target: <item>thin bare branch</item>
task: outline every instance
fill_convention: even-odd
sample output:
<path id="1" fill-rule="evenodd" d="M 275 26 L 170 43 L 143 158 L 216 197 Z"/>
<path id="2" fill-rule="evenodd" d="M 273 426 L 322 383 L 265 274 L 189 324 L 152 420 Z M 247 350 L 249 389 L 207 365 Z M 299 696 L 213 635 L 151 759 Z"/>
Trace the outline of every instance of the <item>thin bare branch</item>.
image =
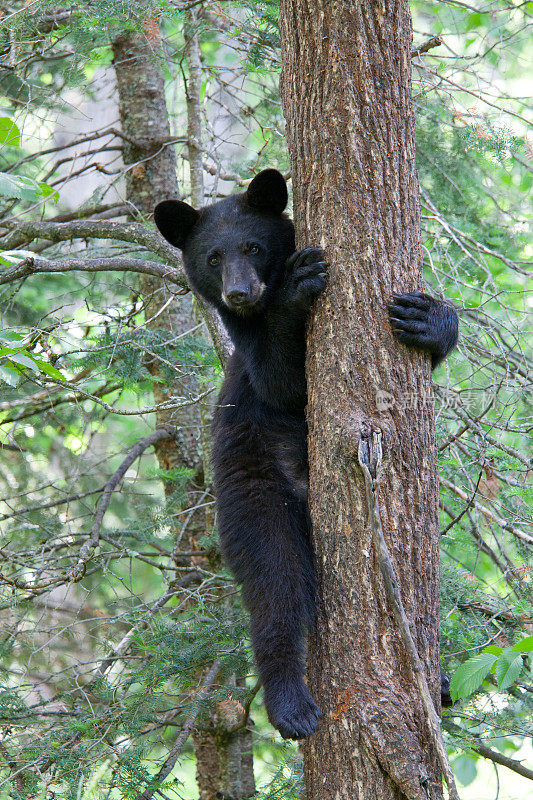
<path id="1" fill-rule="evenodd" d="M 106 484 L 104 491 L 99 501 L 92 528 L 90 539 L 81 547 L 77 562 L 69 576 L 69 581 L 77 583 L 83 576 L 88 562 L 94 554 L 98 545 L 100 534 L 100 530 L 104 515 L 109 505 L 113 493 L 117 486 L 136 459 L 149 447 L 163 439 L 176 437 L 176 431 L 169 429 L 159 429 L 141 440 L 136 444 Z"/>
<path id="2" fill-rule="evenodd" d="M 0 274 L 0 285 L 2 285 L 37 274 L 52 273 L 61 273 L 73 271 L 90 272 L 126 271 L 154 276 L 178 286 L 185 291 L 189 290 L 187 278 L 182 271 L 153 261 L 145 261 L 134 257 L 82 258 L 61 259 L 54 261 L 40 258 L 28 257 Z"/>
<path id="3" fill-rule="evenodd" d="M 430 50 L 439 46 L 442 44 L 442 39 L 439 35 L 432 37 L 420 46 L 411 52 L 411 57 L 414 58 L 422 54 L 426 53 Z"/>
<path id="4" fill-rule="evenodd" d="M 533 538 L 519 528 L 513 525 L 483 504 L 469 496 L 462 488 L 457 486 L 445 478 L 441 476 L 440 480 L 442 484 L 460 498 L 473 506 L 484 515 L 494 521 L 504 530 L 508 531 L 521 540 L 529 544 L 533 544 Z"/>

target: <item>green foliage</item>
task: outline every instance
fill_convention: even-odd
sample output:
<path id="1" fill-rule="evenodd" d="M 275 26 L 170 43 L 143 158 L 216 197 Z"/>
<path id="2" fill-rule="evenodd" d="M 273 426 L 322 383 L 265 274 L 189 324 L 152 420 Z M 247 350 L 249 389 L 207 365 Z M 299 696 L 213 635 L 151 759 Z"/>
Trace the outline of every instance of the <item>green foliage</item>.
<path id="1" fill-rule="evenodd" d="M 165 383 L 172 383 L 180 372 L 195 370 L 205 375 L 209 374 L 208 368 L 218 366 L 218 361 L 214 348 L 198 337 L 190 334 L 176 339 L 171 332 L 161 329 L 147 329 L 138 325 L 121 332 L 110 326 L 106 326 L 104 331 L 86 342 L 86 349 L 82 356 L 77 355 L 76 364 L 99 369 L 105 369 L 107 375 L 119 378 L 125 387 L 137 388 L 147 381 L 153 381 L 154 377 L 150 371 L 150 364 L 158 363 L 160 375 L 154 380 Z"/>
<path id="2" fill-rule="evenodd" d="M 463 786 L 469 786 L 475 779 L 477 775 L 477 757 L 470 755 L 463 755 L 453 759 L 453 771 L 456 778 L 461 784 Z"/>
<path id="3" fill-rule="evenodd" d="M 35 354 L 23 343 L 26 337 L 16 331 L 4 330 L 0 332 L 0 343 L 10 344 L 12 346 L 0 346 L 0 380 L 12 386 L 16 386 L 22 376 L 26 374 L 28 369 L 32 372 L 37 374 L 41 372 L 48 377 L 65 380 L 65 376 L 51 364 Z"/>
<path id="4" fill-rule="evenodd" d="M 201 704 L 200 724 L 209 727 L 219 703 L 247 701 L 254 678 L 246 642 L 246 619 L 229 576 L 220 565 L 207 454 L 210 408 L 203 403 L 201 425 L 194 426 L 175 409 L 163 416 L 111 414 L 108 409 L 152 408 L 160 397 L 188 395 L 191 380 L 204 389 L 219 382 L 223 374 L 214 351 L 197 326 L 184 336 L 158 315 L 159 328 L 146 325 L 161 290 L 143 297 L 137 275 L 79 272 L 32 277 L 0 289 L 5 329 L 0 337 L 0 479 L 2 546 L 0 606 L 6 622 L 0 652 L 6 687 L 0 692 L 0 724 L 9 754 L 23 767 L 19 781 L 0 757 L 0 800 L 55 797 L 95 800 L 134 798 L 148 786 L 193 709 L 202 680 L 214 660 L 222 661 L 221 676 Z M 417 116 L 417 163 L 422 190 L 422 242 L 427 280 L 457 304 L 461 318 L 461 349 L 434 375 L 441 473 L 442 585 L 442 656 L 458 705 L 445 712 L 444 723 L 456 775 L 472 792 L 488 772 L 474 748 L 479 740 L 510 757 L 533 735 L 530 665 L 532 578 L 530 545 L 521 535 L 532 498 L 526 484 L 528 357 L 523 296 L 530 253 L 528 194 L 532 185 L 521 79 L 526 72 L 528 5 L 492 0 L 489 8 L 414 0 L 415 46 L 439 33 L 444 45 L 414 59 L 414 93 Z M 185 39 L 186 10 L 170 0 L 92 0 L 62 11 L 56 25 L 57 3 L 15 0 L 0 81 L 0 193 L 7 240 L 21 219 L 125 218 L 123 204 L 112 218 L 113 202 L 124 202 L 124 180 L 138 180 L 130 164 L 124 172 L 118 157 L 122 138 L 108 135 L 80 142 L 104 123 L 87 115 L 86 101 L 104 104 L 102 119 L 118 119 L 118 110 L 105 108 L 113 83 L 112 41 L 119 32 L 149 37 L 164 72 L 180 189 L 186 197 L 190 180 L 184 133 L 187 129 Z M 278 2 L 212 3 L 197 23 L 202 49 L 202 112 L 208 199 L 235 191 L 233 175 L 245 181 L 266 165 L 290 173 L 278 87 L 279 69 Z M 72 585 L 67 579 L 89 537 L 103 489 L 129 451 L 160 422 L 178 426 L 179 445 L 194 443 L 205 460 L 157 460 L 150 448 L 132 464 L 113 492 L 83 579 Z M 294 746 L 280 746 L 267 722 L 259 695 L 251 710 L 259 798 L 297 798 L 302 791 L 301 761 Z M 57 243 L 41 239 L 6 245 L 0 254 L 0 270 L 41 253 L 51 259 L 124 254 L 159 257 L 121 241 L 76 239 Z M 170 798 L 194 797 L 194 750 L 190 741 L 161 791 Z M 51 575 L 60 576 L 50 591 L 34 594 L 21 587 Z M 161 24 L 163 56 L 153 38 L 155 18 Z M 55 133 L 58 118 L 68 133 L 65 148 Z M 229 676 L 249 673 L 248 689 Z M 168 310 L 178 309 L 182 298 L 174 296 Z"/>
<path id="5" fill-rule="evenodd" d="M 138 673 L 134 674 L 141 692 L 148 690 L 153 691 L 171 677 L 175 687 L 185 689 L 195 682 L 198 669 L 214 660 L 214 653 L 223 663 L 223 671 L 227 674 L 241 674 L 248 664 L 243 645 L 247 631 L 247 620 L 239 608 L 205 607 L 201 604 L 190 612 L 182 614 L 175 624 L 161 617 L 146 629 L 136 632 L 132 640 L 135 652 L 143 652 L 149 656 Z M 229 691 L 239 693 L 238 689 L 222 689 L 218 694 L 224 698 Z M 208 706 L 212 701 L 212 697 L 203 705 Z M 246 696 L 246 689 L 240 692 Z"/>
<path id="6" fill-rule="evenodd" d="M 44 182 L 37 182 L 28 177 L 12 175 L 4 172 L 0 172 L 0 197 L 13 198 L 28 201 L 33 201 L 50 198 L 57 202 L 59 195 L 54 189 Z"/>
<path id="7" fill-rule="evenodd" d="M 279 0 L 241 0 L 234 4 L 240 6 L 247 11 L 243 28 L 251 38 L 251 42 L 244 65 L 251 71 L 261 71 L 267 68 L 271 69 L 278 62 L 279 36 L 278 20 L 279 12 Z"/>
<path id="8" fill-rule="evenodd" d="M 493 667 L 497 657 L 493 654 L 485 651 L 465 661 L 455 672 L 450 683 L 450 690 L 454 701 L 460 698 L 468 697 L 477 690 Z"/>
<path id="9" fill-rule="evenodd" d="M 523 668 L 523 660 L 521 655 L 514 653 L 509 650 L 503 650 L 495 665 L 495 675 L 498 687 L 502 691 L 506 690 L 516 682 L 520 676 Z"/>
<path id="10" fill-rule="evenodd" d="M 276 768 L 272 770 L 273 774 L 269 775 L 269 779 L 265 788 L 259 792 L 257 800 L 298 800 L 304 788 L 302 763 L 301 758 L 296 757 L 289 749 L 284 753 L 279 753 L 276 762 Z"/>
<path id="11" fill-rule="evenodd" d="M 0 145 L 20 148 L 20 130 L 13 120 L 8 117 L 0 117 Z"/>
<path id="12" fill-rule="evenodd" d="M 453 674 L 450 685 L 450 690 L 454 701 L 471 696 L 482 684 L 488 674 L 494 672 L 498 689 L 503 692 L 516 683 L 524 668 L 524 654 L 533 651 L 533 637 L 529 636 L 521 640 L 511 647 L 506 648 L 490 645 L 484 648 L 482 652 L 470 658 L 461 664 Z"/>

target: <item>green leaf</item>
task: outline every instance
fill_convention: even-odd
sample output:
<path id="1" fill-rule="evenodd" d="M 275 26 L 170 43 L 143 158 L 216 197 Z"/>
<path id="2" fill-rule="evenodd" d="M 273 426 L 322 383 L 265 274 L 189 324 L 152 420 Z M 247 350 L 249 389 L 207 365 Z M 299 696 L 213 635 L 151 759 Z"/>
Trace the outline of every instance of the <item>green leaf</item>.
<path id="1" fill-rule="evenodd" d="M 495 673 L 498 686 L 501 691 L 504 691 L 512 685 L 516 681 L 519 676 L 523 666 L 522 656 L 520 654 L 516 655 L 511 649 L 505 649 L 496 664 Z"/>
<path id="2" fill-rule="evenodd" d="M 40 193 L 44 198 L 51 199 L 57 204 L 60 196 L 58 191 L 44 182 L 39 182 L 38 185 L 40 189 Z"/>
<path id="3" fill-rule="evenodd" d="M 21 341 L 25 338 L 24 335 L 18 332 L 7 329 L 0 331 L 0 341 L 9 342 L 14 342 Z"/>
<path id="4" fill-rule="evenodd" d="M 452 677 L 450 685 L 450 692 L 455 702 L 458 699 L 468 697 L 476 691 L 481 685 L 483 681 L 497 659 L 496 655 L 489 653 L 480 653 L 467 660 L 457 668 Z"/>
<path id="5" fill-rule="evenodd" d="M 473 782 L 477 775 L 477 766 L 475 757 L 464 754 L 453 760 L 453 772 L 456 777 L 463 786 L 467 786 Z"/>
<path id="6" fill-rule="evenodd" d="M 3 145 L 16 147 L 20 147 L 20 131 L 17 125 L 8 117 L 0 117 L 0 144 Z"/>
<path id="7" fill-rule="evenodd" d="M 0 196 L 29 201 L 34 201 L 41 197 L 46 198 L 51 197 L 56 203 L 59 196 L 56 190 L 42 182 L 37 182 L 28 177 L 16 176 L 4 172 L 0 172 Z"/>
<path id="8" fill-rule="evenodd" d="M 511 648 L 511 652 L 516 652 L 525 653 L 533 651 L 533 635 L 531 635 L 514 644 Z"/>
<path id="9" fill-rule="evenodd" d="M 503 648 L 499 646 L 495 645 L 489 645 L 483 649 L 482 653 L 490 653 L 496 656 L 500 656 L 503 651 Z"/>
<path id="10" fill-rule="evenodd" d="M 23 353 L 17 352 L 10 355 L 10 360 L 14 362 L 30 369 L 35 372 L 39 372 L 39 368 L 33 359 Z"/>
<path id="11" fill-rule="evenodd" d="M 12 175 L 7 173 L 0 173 L 0 196 L 30 201 L 36 200 L 41 191 L 38 184 L 30 179 Z"/>
<path id="12" fill-rule="evenodd" d="M 466 29 L 467 31 L 484 26 L 490 26 L 490 14 L 484 13 L 475 12 L 468 15 L 467 20 Z"/>
<path id="13" fill-rule="evenodd" d="M 6 365 L 0 365 L 0 380 L 12 386 L 16 386 L 19 382 L 20 376 L 17 372 Z"/>
<path id="14" fill-rule="evenodd" d="M 520 186 L 520 191 L 527 192 L 533 185 L 533 174 L 527 172 L 522 178 Z"/>
<path id="15" fill-rule="evenodd" d="M 482 23 L 482 14 L 477 12 L 471 14 L 467 17 L 466 30 L 468 31 L 474 28 L 479 27 Z"/>
<path id="16" fill-rule="evenodd" d="M 63 380 L 67 380 L 65 376 L 56 368 L 47 362 L 42 359 L 36 357 L 34 360 L 35 364 L 37 364 L 42 372 L 51 377 Z"/>

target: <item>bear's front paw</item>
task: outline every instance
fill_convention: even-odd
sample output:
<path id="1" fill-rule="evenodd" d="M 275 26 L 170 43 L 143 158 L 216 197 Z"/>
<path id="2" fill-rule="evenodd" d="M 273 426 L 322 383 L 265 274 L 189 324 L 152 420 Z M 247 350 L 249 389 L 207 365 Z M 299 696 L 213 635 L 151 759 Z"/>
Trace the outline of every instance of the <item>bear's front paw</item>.
<path id="1" fill-rule="evenodd" d="M 284 282 L 281 288 L 281 295 L 283 302 L 309 308 L 315 297 L 323 291 L 327 280 L 327 264 L 324 253 L 320 248 L 308 247 L 293 253 L 286 262 L 286 274 Z"/>
<path id="2" fill-rule="evenodd" d="M 436 366 L 456 346 L 458 335 L 458 321 L 457 314 L 453 307 L 422 292 L 413 292 L 399 295 L 393 295 L 393 301 L 388 308 L 392 330 L 401 343 L 428 352 L 432 357 L 432 367 Z"/>
<path id="3" fill-rule="evenodd" d="M 293 681 L 282 681 L 265 686 L 265 704 L 269 720 L 285 739 L 303 739 L 315 732 L 321 715 L 320 710 L 311 696 L 303 680 L 299 678 Z"/>

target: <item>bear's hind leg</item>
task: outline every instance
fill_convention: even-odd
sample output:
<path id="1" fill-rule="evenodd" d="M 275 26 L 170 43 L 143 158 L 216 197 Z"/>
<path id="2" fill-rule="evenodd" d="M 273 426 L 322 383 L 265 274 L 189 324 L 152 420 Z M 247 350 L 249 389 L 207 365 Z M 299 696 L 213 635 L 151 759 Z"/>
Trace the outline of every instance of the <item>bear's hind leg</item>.
<path id="1" fill-rule="evenodd" d="M 304 627 L 313 624 L 315 601 L 315 579 L 305 503 L 298 501 L 277 475 L 275 480 L 241 480 L 224 482 L 219 489 L 219 531 L 225 558 L 242 588 L 242 596 L 251 618 L 251 638 L 259 676 L 264 686 L 265 704 L 270 722 L 286 738 L 301 739 L 314 733 L 321 713 L 304 683 Z"/>
<path id="2" fill-rule="evenodd" d="M 316 730 L 320 712 L 303 679 L 304 667 L 304 642 L 300 602 L 295 593 L 280 590 L 279 582 L 284 579 L 283 572 L 279 571 L 268 586 L 267 580 L 263 582 L 264 594 L 259 595 L 255 588 L 253 597 L 247 597 L 246 588 L 243 584 L 243 596 L 250 612 L 251 628 L 251 638 L 258 670 L 264 687 L 265 705 L 270 722 L 286 738 L 300 739 L 310 735 Z"/>

